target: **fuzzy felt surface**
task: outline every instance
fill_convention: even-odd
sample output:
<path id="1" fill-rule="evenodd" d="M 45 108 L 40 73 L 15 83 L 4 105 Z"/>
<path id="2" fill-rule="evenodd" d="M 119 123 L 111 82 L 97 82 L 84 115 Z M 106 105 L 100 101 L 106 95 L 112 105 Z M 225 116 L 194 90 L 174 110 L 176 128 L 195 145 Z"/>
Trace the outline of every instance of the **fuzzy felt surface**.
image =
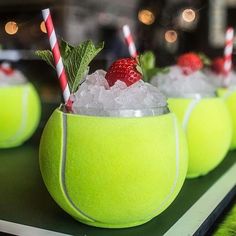
<path id="1" fill-rule="evenodd" d="M 168 100 L 170 110 L 175 113 L 181 122 L 184 123 L 188 143 L 189 155 L 189 163 L 187 177 L 192 178 L 207 174 L 207 173 L 215 168 L 223 159 L 229 149 L 232 136 L 232 124 L 229 112 L 223 100 L 219 98 L 205 98 L 200 100 L 192 106 L 193 100 L 189 98 L 173 98 Z M 192 105 L 190 113 L 189 111 L 187 122 L 185 118 L 187 112 Z"/>
<path id="2" fill-rule="evenodd" d="M 35 89 L 32 84 L 29 83 L 21 85 L 4 87 L 0 88 L 0 134 L 0 148 L 5 148 L 10 147 L 17 146 L 21 144 L 29 138 L 33 133 L 37 127 L 39 122 L 41 110 L 40 104 L 39 97 Z"/>
<path id="3" fill-rule="evenodd" d="M 217 94 L 224 99 L 230 112 L 231 118 L 232 118 L 233 128 L 233 136 L 230 149 L 235 149 L 236 147 L 236 104 L 236 91 L 230 91 L 226 89 L 218 89 Z"/>
<path id="4" fill-rule="evenodd" d="M 182 186 L 187 173 L 187 145 L 183 130 L 172 113 L 155 117 L 133 118 L 123 118 L 93 117 L 68 114 L 55 110 L 44 129 L 40 145 L 40 168 L 45 184 L 55 201 L 66 211 L 78 220 L 87 224 L 99 227 L 120 228 L 142 224 L 164 211 L 176 197 Z"/>

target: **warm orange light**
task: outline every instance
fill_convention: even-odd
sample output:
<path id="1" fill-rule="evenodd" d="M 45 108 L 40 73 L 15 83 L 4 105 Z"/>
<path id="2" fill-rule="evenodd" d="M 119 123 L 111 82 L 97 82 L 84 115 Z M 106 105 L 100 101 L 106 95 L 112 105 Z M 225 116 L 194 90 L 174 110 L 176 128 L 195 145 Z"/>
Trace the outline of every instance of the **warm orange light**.
<path id="1" fill-rule="evenodd" d="M 165 32 L 165 36 L 164 36 L 166 41 L 169 43 L 173 43 L 176 42 L 176 41 L 178 37 L 177 32 L 174 30 L 169 30 Z"/>
<path id="2" fill-rule="evenodd" d="M 183 10 L 182 15 L 183 20 L 189 23 L 194 21 L 196 17 L 196 12 L 192 9 L 188 8 L 190 9 L 187 9 Z"/>
<path id="3" fill-rule="evenodd" d="M 43 33 L 47 33 L 46 26 L 45 27 L 45 22 L 43 20 L 40 25 L 40 29 Z"/>
<path id="4" fill-rule="evenodd" d="M 6 33 L 12 35 L 16 34 L 18 30 L 18 26 L 16 22 L 12 21 L 10 21 L 5 24 L 5 29 Z"/>
<path id="5" fill-rule="evenodd" d="M 149 25 L 153 24 L 155 20 L 155 16 L 154 16 L 153 12 L 149 11 L 151 10 L 144 9 L 142 10 L 140 10 L 138 14 L 138 17 L 139 21 L 143 23 L 144 24 Z"/>

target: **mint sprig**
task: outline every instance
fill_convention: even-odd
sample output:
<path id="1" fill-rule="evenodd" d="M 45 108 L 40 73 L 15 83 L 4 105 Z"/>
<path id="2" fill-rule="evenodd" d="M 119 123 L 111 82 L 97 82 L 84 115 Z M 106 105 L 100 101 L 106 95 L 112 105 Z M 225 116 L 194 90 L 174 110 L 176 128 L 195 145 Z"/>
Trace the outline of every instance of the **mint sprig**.
<path id="1" fill-rule="evenodd" d="M 38 50 L 34 53 L 43 60 L 45 61 L 51 66 L 55 69 L 55 66 L 53 56 L 51 51 L 49 50 Z"/>
<path id="2" fill-rule="evenodd" d="M 152 78 L 154 76 L 158 74 L 168 73 L 169 72 L 169 68 L 165 67 L 163 68 L 155 67 L 156 61 L 156 59 L 154 53 L 150 51 L 146 51 L 146 52 L 140 55 L 138 59 L 138 66 L 139 68 L 140 67 L 142 71 L 143 79 L 145 82 L 149 82 Z M 140 69 L 138 68 L 138 72 Z"/>
<path id="3" fill-rule="evenodd" d="M 96 45 L 90 40 L 83 42 L 79 45 L 77 46 L 73 46 L 63 40 L 61 40 L 60 46 L 60 50 L 62 58 L 63 63 L 68 77 L 68 82 L 71 93 L 72 93 L 76 92 L 79 86 L 81 81 L 83 80 L 84 76 L 88 71 L 89 67 L 88 66 L 89 64 L 98 53 L 103 49 L 104 45 L 104 43 L 99 43 L 101 44 Z M 39 50 L 35 53 L 55 69 L 53 56 L 51 51 L 47 50 Z"/>
<path id="4" fill-rule="evenodd" d="M 211 66 L 212 62 L 210 58 L 207 56 L 205 56 L 207 55 L 201 52 L 200 52 L 198 53 L 197 53 L 200 58 L 202 61 L 202 63 L 206 66 Z"/>

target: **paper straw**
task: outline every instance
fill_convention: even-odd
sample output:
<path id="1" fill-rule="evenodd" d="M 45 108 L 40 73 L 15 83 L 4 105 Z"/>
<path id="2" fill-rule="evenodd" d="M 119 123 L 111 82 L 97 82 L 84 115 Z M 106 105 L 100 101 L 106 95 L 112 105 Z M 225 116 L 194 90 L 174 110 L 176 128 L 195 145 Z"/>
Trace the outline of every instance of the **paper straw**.
<path id="1" fill-rule="evenodd" d="M 225 40 L 224 57 L 224 70 L 227 76 L 230 72 L 232 67 L 232 61 L 233 45 L 234 31 L 232 27 L 229 27 L 226 32 L 225 36 Z"/>
<path id="2" fill-rule="evenodd" d="M 42 13 L 47 31 L 48 36 L 50 45 L 53 55 L 56 68 L 57 74 L 60 84 L 63 94 L 63 96 L 65 103 L 68 103 L 69 101 L 70 94 L 67 77 L 66 74 L 62 61 L 62 59 L 59 48 L 58 42 L 55 31 L 53 23 L 50 12 L 49 8 L 42 10 Z"/>
<path id="3" fill-rule="evenodd" d="M 137 53 L 134 41 L 132 36 L 131 33 L 130 29 L 128 25 L 124 25 L 123 28 L 123 33 L 126 43 L 127 44 L 130 55 L 130 56 L 134 58 L 137 57 Z"/>

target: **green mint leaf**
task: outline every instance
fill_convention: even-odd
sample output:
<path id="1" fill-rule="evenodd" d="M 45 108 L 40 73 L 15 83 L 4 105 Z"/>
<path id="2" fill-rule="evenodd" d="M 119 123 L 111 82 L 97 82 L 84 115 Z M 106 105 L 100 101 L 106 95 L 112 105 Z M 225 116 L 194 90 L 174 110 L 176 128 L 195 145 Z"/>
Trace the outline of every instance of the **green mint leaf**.
<path id="1" fill-rule="evenodd" d="M 139 69 L 142 71 L 143 78 L 142 79 L 146 82 L 150 82 L 151 79 L 158 74 L 162 74 L 170 72 L 168 67 L 161 68 L 157 67 L 155 67 L 156 59 L 154 53 L 150 51 L 148 51 L 143 54 L 141 54 L 138 58 L 138 66 L 142 68 Z M 137 68 L 138 70 L 138 67 Z"/>
<path id="2" fill-rule="evenodd" d="M 160 70 L 159 68 L 153 68 L 148 70 L 147 71 L 147 78 L 150 79 L 146 82 L 149 82 L 150 81 L 152 77 L 156 76 Z"/>
<path id="3" fill-rule="evenodd" d="M 150 79 L 154 76 L 158 75 L 159 74 L 165 74 L 169 72 L 171 70 L 167 67 L 161 68 L 156 67 L 156 68 L 151 69 L 147 71 L 148 75 L 148 76 Z"/>
<path id="4" fill-rule="evenodd" d="M 139 56 L 139 64 L 142 70 L 143 79 L 145 82 L 149 82 L 151 80 L 151 76 L 152 76 L 154 72 L 151 73 L 150 71 L 154 71 L 155 69 L 155 65 L 156 61 L 155 56 L 152 51 L 148 51 L 143 54 Z"/>
<path id="5" fill-rule="evenodd" d="M 212 62 L 210 58 L 207 56 L 205 56 L 207 55 L 201 52 L 199 53 L 198 54 L 198 55 L 202 61 L 205 66 L 211 66 Z"/>
<path id="6" fill-rule="evenodd" d="M 65 59 L 64 57 L 64 65 L 66 69 L 67 73 L 69 77 L 69 85 L 71 93 L 74 93 L 78 88 L 82 80 L 87 69 L 89 64 L 96 55 L 103 49 L 104 45 L 104 43 L 98 44 L 99 45 L 94 45 L 92 41 L 88 40 L 73 48 L 68 49 L 68 47 L 67 46 L 67 50 L 69 50 L 69 53 Z"/>
<path id="7" fill-rule="evenodd" d="M 168 67 L 160 68 L 156 67 L 145 71 L 146 74 L 147 75 L 143 77 L 143 79 L 145 82 L 149 82 L 153 77 L 159 74 L 164 74 L 169 72 L 169 68 Z"/>
<path id="8" fill-rule="evenodd" d="M 143 68 L 146 70 L 154 68 L 155 66 L 156 61 L 154 53 L 150 51 L 147 51 L 143 53 L 140 57 L 140 62 Z"/>
<path id="9" fill-rule="evenodd" d="M 67 42 L 62 39 L 61 38 L 60 45 L 60 49 L 61 55 L 64 60 L 66 60 L 68 56 L 69 56 L 71 52 L 74 48 L 75 47 L 71 45 Z"/>
<path id="10" fill-rule="evenodd" d="M 158 68 L 157 74 L 166 74 L 170 72 L 170 68 L 168 67 L 164 67 L 162 68 Z"/>
<path id="11" fill-rule="evenodd" d="M 50 50 L 38 50 L 34 53 L 43 60 L 47 62 L 47 64 L 49 64 L 51 66 L 55 69 L 54 60 L 52 53 Z"/>
<path id="12" fill-rule="evenodd" d="M 94 45 L 92 41 L 90 40 L 84 42 L 77 46 L 73 46 L 71 45 L 67 42 L 63 40 L 60 41 L 60 46 L 59 46 L 62 59 L 68 78 L 68 82 L 71 94 L 72 93 L 74 93 L 78 88 L 81 82 L 87 74 L 89 69 L 89 64 L 96 55 L 103 49 L 104 45 L 104 43 L 98 44 L 99 45 Z M 51 51 L 47 50 L 38 50 L 37 52 L 36 50 L 36 55 L 40 57 L 55 69 L 53 56 Z"/>

